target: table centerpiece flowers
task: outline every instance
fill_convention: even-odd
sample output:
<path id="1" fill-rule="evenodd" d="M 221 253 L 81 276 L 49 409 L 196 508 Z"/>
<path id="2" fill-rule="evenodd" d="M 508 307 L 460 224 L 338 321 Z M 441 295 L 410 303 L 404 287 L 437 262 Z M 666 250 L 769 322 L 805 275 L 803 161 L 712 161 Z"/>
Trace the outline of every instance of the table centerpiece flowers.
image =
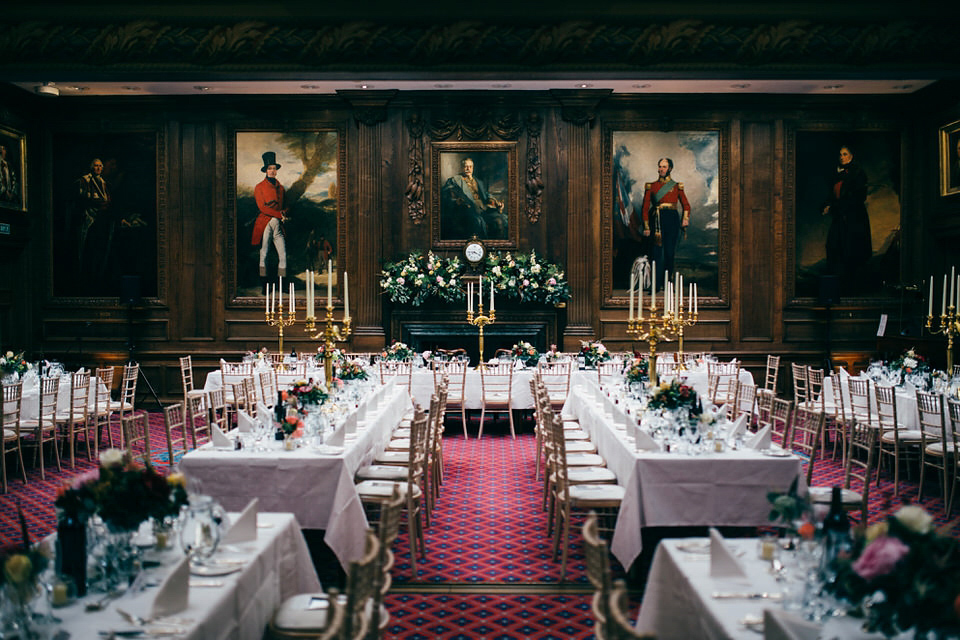
<path id="1" fill-rule="evenodd" d="M 691 386 L 684 384 L 677 378 L 670 381 L 663 382 L 653 390 L 648 402 L 648 408 L 673 410 L 678 409 L 690 409 L 692 413 L 698 413 L 699 405 L 697 393 Z"/>
<path id="2" fill-rule="evenodd" d="M 957 637 L 960 632 L 960 541 L 934 530 L 932 516 L 919 506 L 907 505 L 896 511 L 883 522 L 856 531 L 852 557 L 838 558 L 833 567 L 836 571 L 836 580 L 826 583 L 826 588 L 836 596 L 852 603 L 853 609 L 847 614 L 863 618 L 866 630 L 890 637 L 912 630 L 915 638 L 942 637 Z"/>
<path id="3" fill-rule="evenodd" d="M 17 380 L 33 366 L 25 360 L 23 352 L 15 353 L 12 351 L 8 351 L 2 356 L 0 356 L 0 372 L 4 382 Z"/>
<path id="4" fill-rule="evenodd" d="M 649 358 L 645 355 L 640 355 L 635 357 L 628 362 L 625 375 L 628 382 L 632 384 L 647 382 L 649 379 Z"/>
<path id="5" fill-rule="evenodd" d="M 315 406 L 319 406 L 323 404 L 329 396 L 324 386 L 316 383 L 312 380 L 297 380 L 291 385 L 283 395 L 284 402 L 295 401 L 300 407 Z"/>
<path id="6" fill-rule="evenodd" d="M 581 341 L 581 347 L 579 355 L 584 358 L 584 364 L 588 367 L 594 367 L 600 362 L 610 360 L 612 356 L 601 341 Z"/>
<path id="7" fill-rule="evenodd" d="M 381 357 L 389 361 L 403 361 L 414 356 L 414 352 L 409 346 L 402 342 L 399 342 L 394 340 L 388 348 L 381 353 Z"/>
<path id="8" fill-rule="evenodd" d="M 540 359 L 540 355 L 536 348 L 528 342 L 520 341 L 512 346 L 511 352 L 515 360 L 522 362 L 525 366 L 532 367 L 536 367 Z"/>
<path id="9" fill-rule="evenodd" d="M 345 381 L 352 380 L 368 380 L 368 373 L 359 362 L 351 361 L 345 361 L 339 367 L 338 378 Z"/>
<path id="10" fill-rule="evenodd" d="M 553 362 L 561 360 L 562 354 L 558 349 L 556 344 L 551 344 L 549 349 L 544 353 L 542 357 L 548 362 Z"/>
<path id="11" fill-rule="evenodd" d="M 22 633 L 22 637 L 27 638 L 31 637 L 32 620 L 31 603 L 39 592 L 39 577 L 47 568 L 50 558 L 45 550 L 32 545 L 25 518 L 18 499 L 17 510 L 21 536 L 21 545 L 3 550 L 0 555 L 0 583 L 9 606 L 7 612 L 13 619 L 9 621 Z"/>
<path id="12" fill-rule="evenodd" d="M 805 539 L 813 539 L 817 528 L 810 520 L 812 513 L 812 508 L 807 495 L 800 495 L 798 490 L 800 476 L 796 476 L 786 492 L 768 491 L 766 497 L 771 506 L 768 520 L 783 528 L 785 533 L 792 538 L 799 536 Z M 795 546 L 792 540 L 790 546 Z"/>

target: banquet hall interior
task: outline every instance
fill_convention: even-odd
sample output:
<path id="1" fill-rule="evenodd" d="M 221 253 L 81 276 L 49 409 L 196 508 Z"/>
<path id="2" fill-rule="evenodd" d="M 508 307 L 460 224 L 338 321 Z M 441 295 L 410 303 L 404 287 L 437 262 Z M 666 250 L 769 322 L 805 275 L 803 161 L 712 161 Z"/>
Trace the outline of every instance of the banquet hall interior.
<path id="1" fill-rule="evenodd" d="M 34 1 L 4 7 L 0 34 L 0 339 L 4 432 L 0 526 L 0 637 L 90 637 L 291 638 L 750 638 L 803 624 L 857 638 L 855 593 L 844 593 L 803 555 L 808 523 L 822 554 L 836 553 L 829 522 L 849 521 L 853 556 L 912 516 L 931 521 L 921 530 L 957 577 L 957 504 L 960 416 L 960 64 L 954 31 L 960 5 L 884 2 L 554 2 L 445 4 L 178 1 L 159 3 Z M 960 630 L 960 618 L 910 616 L 890 592 L 872 616 L 894 616 L 899 629 Z M 57 556 L 46 566 L 24 549 L 27 537 Z M 120 494 L 121 479 L 164 495 Z M 960 578 L 950 578 L 949 607 L 960 595 Z M 21 575 L 7 558 L 35 558 Z"/>

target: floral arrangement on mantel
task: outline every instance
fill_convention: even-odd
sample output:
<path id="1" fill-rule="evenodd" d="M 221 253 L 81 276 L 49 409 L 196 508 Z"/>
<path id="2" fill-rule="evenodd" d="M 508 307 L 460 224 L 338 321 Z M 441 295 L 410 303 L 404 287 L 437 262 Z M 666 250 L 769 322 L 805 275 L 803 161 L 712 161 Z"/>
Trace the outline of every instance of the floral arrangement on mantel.
<path id="1" fill-rule="evenodd" d="M 412 349 L 403 342 L 393 341 L 389 347 L 384 351 L 382 352 L 381 356 L 388 361 L 403 361 L 414 356 L 415 355 Z"/>
<path id="2" fill-rule="evenodd" d="M 83 521 L 95 513 L 114 531 L 133 531 L 144 521 L 150 518 L 161 521 L 168 516 L 176 516 L 188 501 L 183 474 L 171 474 L 165 477 L 151 466 L 139 467 L 131 458 L 127 452 L 116 449 L 109 449 L 101 453 L 99 469 L 79 475 L 69 487 L 61 488 L 54 505 L 74 518 Z"/>
<path id="3" fill-rule="evenodd" d="M 391 302 L 419 306 L 431 298 L 446 302 L 456 302 L 465 300 L 465 291 L 460 287 L 459 282 L 465 267 L 457 257 L 445 258 L 429 252 L 425 255 L 420 252 L 413 252 L 403 260 L 385 264 L 381 274 L 381 287 L 387 295 Z"/>
<path id="4" fill-rule="evenodd" d="M 583 357 L 586 366 L 595 366 L 600 362 L 608 360 L 612 357 L 609 351 L 601 341 L 581 341 L 581 349 L 579 355 Z"/>
<path id="5" fill-rule="evenodd" d="M 512 350 L 512 354 L 515 359 L 530 367 L 535 367 L 540 359 L 540 355 L 536 348 L 528 342 L 521 341 L 513 345 Z"/>
<path id="6" fill-rule="evenodd" d="M 853 556 L 836 561 L 837 579 L 826 586 L 837 596 L 847 600 L 855 606 L 850 615 L 863 616 L 868 631 L 881 633 L 890 637 L 911 629 L 917 638 L 927 638 L 931 632 L 937 637 L 957 637 L 960 632 L 960 541 L 937 532 L 933 526 L 933 518 L 921 506 L 909 505 L 900 508 L 885 521 L 873 525 L 858 534 Z"/>
<path id="7" fill-rule="evenodd" d="M 693 408 L 698 406 L 698 397 L 696 392 L 692 387 L 682 383 L 677 378 L 671 381 L 661 383 L 653 392 L 648 402 L 648 407 L 654 409 L 662 408 L 667 409 L 675 409 L 687 407 Z"/>
<path id="8" fill-rule="evenodd" d="M 539 260 L 534 250 L 527 254 L 516 252 L 502 254 L 498 252 L 491 252 L 486 259 L 487 274 L 498 294 L 525 302 L 535 302 L 558 305 L 563 304 L 571 297 L 570 288 L 563 271 L 558 265 Z"/>
<path id="9" fill-rule="evenodd" d="M 25 360 L 23 351 L 15 354 L 13 351 L 7 351 L 0 359 L 0 371 L 4 374 L 14 374 L 22 375 L 33 366 Z"/>
<path id="10" fill-rule="evenodd" d="M 626 380 L 631 383 L 645 382 L 649 380 L 649 358 L 645 355 L 641 355 L 634 358 L 628 363 L 626 371 Z"/>
<path id="11" fill-rule="evenodd" d="M 403 260 L 385 264 L 381 273 L 380 286 L 391 302 L 419 306 L 431 299 L 447 302 L 459 302 L 465 300 L 465 291 L 460 282 L 466 271 L 466 266 L 458 257 L 445 258 L 429 252 L 425 255 L 420 252 L 413 252 Z M 489 253 L 485 262 L 484 279 L 489 281 L 502 298 L 522 301 L 561 305 L 570 298 L 570 288 L 562 268 L 558 265 L 540 260 L 535 253 L 509 252 L 503 253 L 494 251 Z"/>

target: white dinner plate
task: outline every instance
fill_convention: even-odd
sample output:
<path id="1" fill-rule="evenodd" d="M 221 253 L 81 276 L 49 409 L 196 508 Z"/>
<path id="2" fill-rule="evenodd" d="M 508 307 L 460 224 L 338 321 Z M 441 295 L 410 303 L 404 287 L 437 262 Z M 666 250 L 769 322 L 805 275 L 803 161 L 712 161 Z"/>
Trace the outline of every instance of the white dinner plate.
<path id="1" fill-rule="evenodd" d="M 677 543 L 676 548 L 681 551 L 689 553 L 704 554 L 709 554 L 711 550 L 710 541 L 708 540 L 692 540 L 690 541 Z"/>
<path id="2" fill-rule="evenodd" d="M 235 564 L 225 565 L 219 565 L 215 564 L 211 565 L 190 564 L 190 572 L 192 575 L 206 577 L 213 577 L 229 575 L 233 573 L 239 572 L 243 567 Z"/>
<path id="3" fill-rule="evenodd" d="M 790 457 L 793 455 L 791 452 L 781 449 L 770 449 L 761 451 L 762 454 L 771 457 Z"/>

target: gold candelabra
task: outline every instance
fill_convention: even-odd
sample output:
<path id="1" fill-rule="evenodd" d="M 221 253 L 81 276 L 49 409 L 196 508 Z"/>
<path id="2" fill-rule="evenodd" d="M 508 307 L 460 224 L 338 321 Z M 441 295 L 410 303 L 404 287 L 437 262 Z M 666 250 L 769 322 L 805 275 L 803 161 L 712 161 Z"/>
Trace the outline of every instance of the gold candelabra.
<path id="1" fill-rule="evenodd" d="M 270 310 L 265 312 L 266 322 L 269 326 L 278 328 L 278 353 L 284 354 L 283 340 L 284 332 L 284 327 L 293 325 L 296 319 L 294 310 L 288 311 L 286 318 L 284 318 L 282 300 L 277 306 L 277 311 Z"/>
<path id="2" fill-rule="evenodd" d="M 332 386 L 333 374 L 333 353 L 336 343 L 347 341 L 351 333 L 351 319 L 349 315 L 345 315 L 339 325 L 335 324 L 333 314 L 333 306 L 328 301 L 324 326 L 314 334 L 309 336 L 311 340 L 322 340 L 324 351 L 325 382 L 328 389 Z M 316 318 L 311 315 L 306 318 L 305 332 L 311 333 L 316 330 Z"/>
<path id="3" fill-rule="evenodd" d="M 678 348 L 676 356 L 677 360 L 677 368 L 684 371 L 686 368 L 684 361 L 683 348 L 684 328 L 696 324 L 698 319 L 698 313 L 684 308 L 681 304 L 678 313 L 669 313 L 666 320 L 669 320 L 671 329 L 675 332 L 678 342 Z"/>
<path id="4" fill-rule="evenodd" d="M 673 313 L 669 312 L 661 315 L 652 312 L 649 316 L 628 321 L 627 332 L 636 340 L 648 342 L 650 349 L 650 358 L 648 366 L 648 376 L 651 386 L 658 386 L 657 371 L 657 358 L 656 351 L 658 342 L 668 342 L 676 335 L 677 331 Z"/>
<path id="5" fill-rule="evenodd" d="M 960 334 L 960 317 L 955 306 L 951 305 L 946 308 L 946 313 L 940 315 L 938 328 L 934 329 L 933 324 L 934 316 L 931 314 L 927 316 L 926 325 L 927 330 L 933 335 L 944 335 L 947 339 L 947 349 L 946 354 L 948 375 L 953 375 L 953 348 L 954 336 Z"/>
<path id="6" fill-rule="evenodd" d="M 484 308 L 482 302 L 478 304 L 478 312 L 475 314 L 472 310 L 468 310 L 466 318 L 467 322 L 472 325 L 478 327 L 479 331 L 479 358 L 478 369 L 483 366 L 484 360 L 483 351 L 484 353 L 484 326 L 495 323 L 495 310 L 491 310 L 489 315 L 484 315 Z"/>

